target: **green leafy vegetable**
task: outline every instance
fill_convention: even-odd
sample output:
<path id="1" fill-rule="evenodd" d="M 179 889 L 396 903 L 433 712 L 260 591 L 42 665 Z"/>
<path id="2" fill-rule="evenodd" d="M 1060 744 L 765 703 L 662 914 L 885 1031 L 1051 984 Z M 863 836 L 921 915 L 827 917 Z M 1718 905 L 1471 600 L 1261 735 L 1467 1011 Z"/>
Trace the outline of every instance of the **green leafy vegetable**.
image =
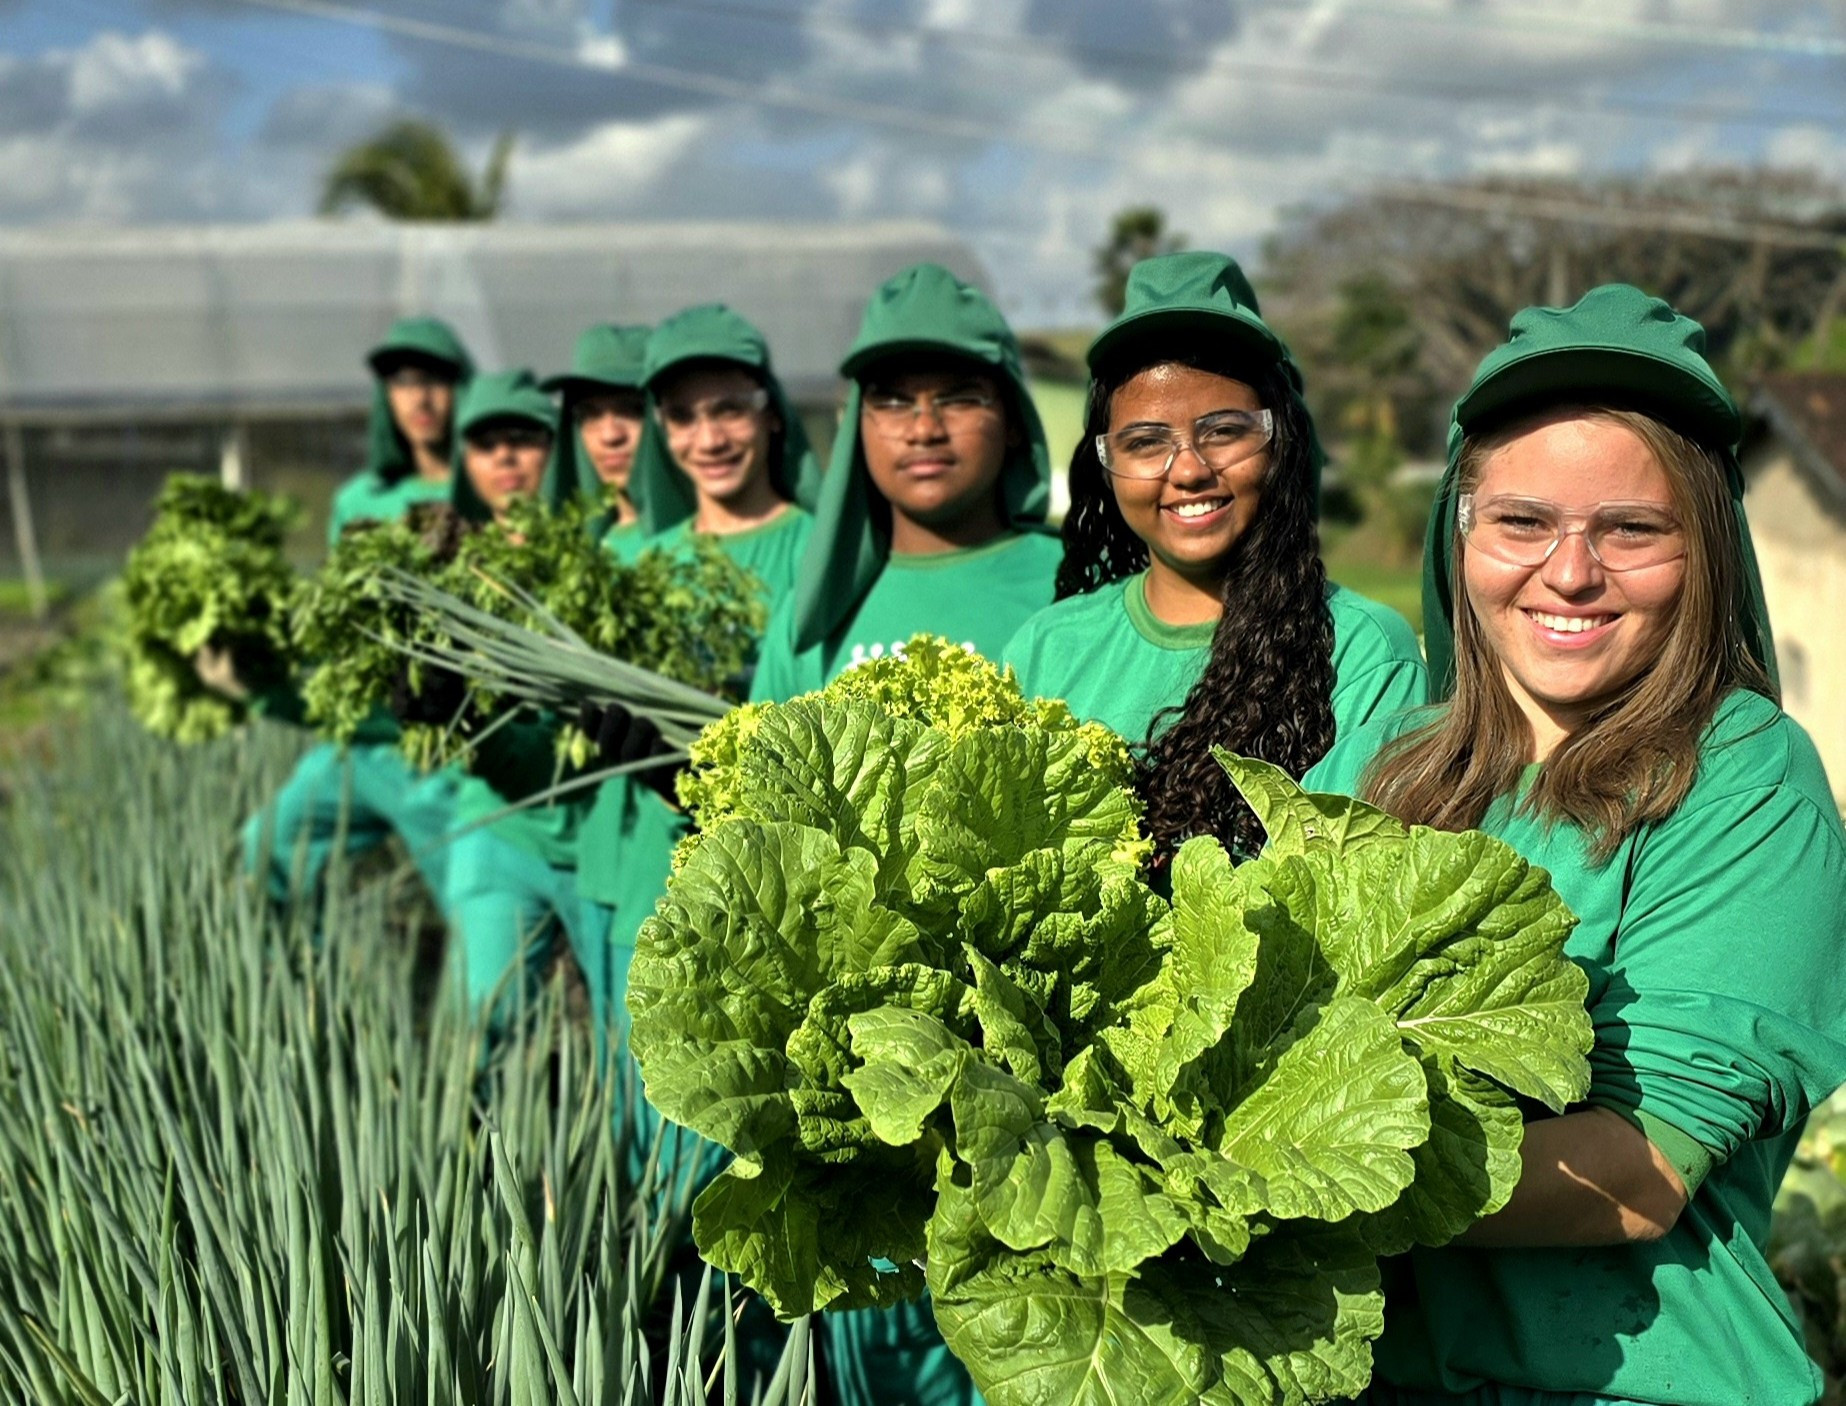
<path id="1" fill-rule="evenodd" d="M 258 691 L 286 679 L 290 654 L 288 619 L 298 582 L 283 553 L 284 538 L 300 514 L 290 500 L 261 493 L 234 492 L 203 476 L 174 474 L 164 484 L 149 531 L 128 556 L 123 579 L 127 612 L 126 685 L 133 713 L 153 734 L 194 743 L 218 736 L 244 720 L 246 705 L 205 689 L 194 668 L 194 657 L 206 646 L 229 651 L 244 682 Z"/>
<path id="2" fill-rule="evenodd" d="M 919 637 L 899 656 L 852 670 L 817 695 L 737 710 L 701 737 L 681 793 L 700 822 L 630 967 L 631 1044 L 656 1107 L 736 1155 L 695 1207 L 695 1235 L 709 1261 L 746 1279 L 784 1316 L 893 1301 L 929 1288 L 944 1336 L 994 1406 L 1154 1399 L 1246 1403 L 1328 1401 L 1362 1389 L 1383 1315 L 1376 1258 L 1416 1243 L 1439 1244 L 1505 1202 L 1518 1167 L 1519 1095 L 1559 1109 L 1588 1091 L 1586 979 L 1561 951 L 1574 920 L 1540 872 L 1488 836 L 1410 829 L 1357 801 L 1307 794 L 1273 766 L 1220 757 L 1271 836 L 1263 854 L 1239 866 L 1208 836 L 1180 848 L 1166 897 L 1149 883 L 1127 748 L 1109 732 L 1022 697 L 1011 676 L 945 642 Z"/>
<path id="3" fill-rule="evenodd" d="M 418 688 L 432 661 L 467 666 L 468 655 L 451 619 L 431 602 L 483 613 L 521 628 L 536 624 L 540 611 L 598 651 L 705 693 L 735 692 L 767 613 L 757 582 L 710 541 L 700 539 L 682 551 L 650 550 L 628 565 L 601 548 L 589 533 L 588 508 L 574 503 L 555 510 L 529 503 L 515 505 L 505 528 L 468 526 L 445 508 L 419 510 L 406 520 L 347 533 L 306 593 L 294 625 L 301 651 L 322 662 L 303 688 L 309 718 L 335 738 L 346 741 L 387 702 L 399 678 Z M 421 766 L 468 758 L 469 728 L 454 723 L 405 725 L 401 746 Z M 475 672 L 467 708 L 472 719 L 509 710 L 521 702 Z M 579 767 L 588 761 L 589 742 L 571 726 L 559 730 L 560 759 Z M 406 578 L 427 586 L 405 589 Z"/>

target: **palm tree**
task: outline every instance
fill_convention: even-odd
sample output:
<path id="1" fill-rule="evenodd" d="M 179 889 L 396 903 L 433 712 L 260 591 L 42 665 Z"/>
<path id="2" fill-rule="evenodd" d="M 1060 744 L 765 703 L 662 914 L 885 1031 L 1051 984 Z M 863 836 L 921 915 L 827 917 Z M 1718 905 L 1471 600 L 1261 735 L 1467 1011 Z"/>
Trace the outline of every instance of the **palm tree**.
<path id="1" fill-rule="evenodd" d="M 500 134 L 478 183 L 446 134 L 433 124 L 413 119 L 394 120 L 370 138 L 341 153 L 324 181 L 320 206 L 321 214 L 334 214 L 356 206 L 366 206 L 393 220 L 488 220 L 498 214 L 514 135 L 509 131 Z"/>

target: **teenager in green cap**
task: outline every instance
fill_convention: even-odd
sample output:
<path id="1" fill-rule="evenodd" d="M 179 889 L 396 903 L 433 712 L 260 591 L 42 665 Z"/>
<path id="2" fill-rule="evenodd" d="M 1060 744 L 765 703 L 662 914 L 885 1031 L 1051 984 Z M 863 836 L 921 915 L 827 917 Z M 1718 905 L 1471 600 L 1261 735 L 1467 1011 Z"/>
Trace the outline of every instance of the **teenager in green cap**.
<path id="1" fill-rule="evenodd" d="M 1455 407 L 1449 468 L 1431 521 L 1425 608 L 1437 705 L 1346 735 L 1308 778 L 1310 786 L 1362 795 L 1412 822 L 1497 834 L 1546 871 L 1579 920 L 1565 949 L 1590 976 L 1592 1092 L 1580 1108 L 1527 1122 L 1520 1177 L 1508 1203 L 1452 1244 L 1392 1261 L 1370 1402 L 1377 1406 L 1600 1406 L 1611 1404 L 1810 1406 L 1822 1384 L 1766 1257 L 1772 1202 L 1809 1112 L 1846 1077 L 1846 836 L 1811 739 L 1777 705 L 1770 636 L 1741 502 L 1738 411 L 1703 356 L 1703 329 L 1635 288 L 1596 288 L 1570 309 L 1527 308 Z"/>
<path id="2" fill-rule="evenodd" d="M 645 537 L 630 488 L 634 463 L 648 427 L 644 381 L 645 351 L 650 329 L 638 326 L 598 325 L 585 330 L 576 343 L 570 371 L 546 380 L 542 388 L 560 396 L 560 432 L 547 473 L 547 498 L 556 503 L 579 493 L 598 513 L 592 528 L 600 539 L 619 554 Z"/>
<path id="3" fill-rule="evenodd" d="M 530 982 L 506 983 L 523 952 L 528 976 L 534 975 L 550 951 L 547 939 L 560 928 L 572 932 L 578 913 L 574 879 L 575 841 L 583 806 L 561 799 L 504 813 L 513 801 L 548 786 L 554 772 L 553 727 L 541 721 L 513 720 L 485 733 L 457 791 L 443 900 L 458 946 L 451 946 L 451 967 L 470 1009 L 484 1010 L 499 992 L 502 1009 L 519 1001 Z M 539 496 L 558 432 L 558 408 L 527 371 L 478 376 L 465 394 L 457 417 L 458 451 L 450 503 L 461 517 L 479 525 L 502 521 L 513 501 Z M 448 722 L 460 701 L 452 687 L 435 687 L 428 696 L 402 701 L 403 717 Z"/>
<path id="4" fill-rule="evenodd" d="M 442 501 L 447 495 L 451 466 L 451 432 L 455 403 L 473 372 L 469 355 L 452 330 L 437 318 L 415 317 L 398 320 L 366 359 L 375 377 L 368 429 L 368 463 L 335 494 L 329 521 L 329 542 L 336 541 L 347 524 L 361 520 L 394 521 L 416 502 Z"/>
<path id="5" fill-rule="evenodd" d="M 778 701 L 822 687 L 843 669 L 899 651 L 910 636 L 927 630 L 995 658 L 1014 630 L 1051 600 L 1062 547 L 1042 526 L 1048 505 L 1050 466 L 1042 426 L 1025 384 L 1016 337 L 986 295 L 935 264 L 919 264 L 896 275 L 875 293 L 840 371 L 849 383 L 840 431 L 795 590 L 772 623 L 753 682 L 752 697 Z M 830 1383 L 840 1406 L 876 1403 L 964 1403 L 978 1399 L 967 1372 L 943 1344 L 926 1303 L 824 1316 Z"/>
<path id="6" fill-rule="evenodd" d="M 1270 761 L 1298 777 L 1344 732 L 1424 696 L 1424 669 L 1414 636 L 1398 614 L 1329 582 L 1318 552 L 1317 506 L 1321 457 L 1298 370 L 1285 344 L 1262 319 L 1252 289 L 1234 260 L 1212 253 L 1182 253 L 1142 261 L 1130 272 L 1125 309 L 1088 350 L 1091 378 L 1085 434 L 1073 458 L 1057 603 L 1027 622 L 1004 650 L 1027 692 L 1066 699 L 1081 718 L 1100 720 L 1141 747 L 1146 824 L 1162 859 L 1192 835 L 1211 833 L 1244 853 L 1260 848 L 1262 831 L 1211 754 L 1214 746 Z"/>
<path id="7" fill-rule="evenodd" d="M 346 748 L 323 743 L 308 750 L 276 797 L 243 826 L 245 870 L 261 878 L 272 901 L 283 904 L 295 893 L 315 894 L 337 841 L 350 858 L 383 843 L 396 832 L 404 841 L 433 896 L 440 900 L 446 876 L 446 851 L 441 841 L 452 816 L 454 781 L 448 773 L 420 776 L 398 753 L 395 721 L 380 713 Z M 375 378 L 368 430 L 368 463 L 335 494 L 329 524 L 330 543 L 352 522 L 397 520 L 417 502 L 440 501 L 449 494 L 454 405 L 473 372 L 471 357 L 451 329 L 435 318 L 401 318 L 366 358 Z M 253 700 L 258 712 L 298 725 L 300 703 L 294 692 Z M 212 686 L 238 688 L 234 675 Z"/>
<path id="8" fill-rule="evenodd" d="M 897 651 L 915 633 L 927 630 L 994 657 L 1023 620 L 1050 603 L 1061 547 L 1043 525 L 1049 501 L 1050 465 L 1042 426 L 1026 386 L 1015 337 L 990 299 L 937 264 L 919 264 L 896 275 L 875 293 L 840 372 L 850 382 L 831 464 L 794 591 L 770 626 L 753 684 L 753 698 L 781 700 L 822 687 L 844 668 Z"/>
<path id="9" fill-rule="evenodd" d="M 650 547 L 672 550 L 696 534 L 705 535 L 761 581 L 771 611 L 790 593 L 809 533 L 819 473 L 804 427 L 773 371 L 767 344 L 755 326 L 721 304 L 685 309 L 661 323 L 648 340 L 643 374 L 655 430 L 639 446 L 631 481 Z M 687 824 L 671 800 L 671 774 L 619 778 L 600 788 L 584 822 L 579 855 L 579 892 L 587 908 L 581 921 L 589 946 L 600 954 L 585 973 L 600 1022 L 624 1022 L 626 968 L 638 930 L 664 890 L 673 851 Z M 618 709 L 585 720 L 605 765 L 644 757 L 657 733 Z"/>

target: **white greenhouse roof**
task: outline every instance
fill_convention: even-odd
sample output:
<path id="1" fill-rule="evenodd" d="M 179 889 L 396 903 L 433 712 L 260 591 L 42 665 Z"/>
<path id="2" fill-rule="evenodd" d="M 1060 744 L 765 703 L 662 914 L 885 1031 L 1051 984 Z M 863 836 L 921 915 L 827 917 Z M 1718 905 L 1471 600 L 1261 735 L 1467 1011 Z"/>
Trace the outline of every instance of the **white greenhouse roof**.
<path id="1" fill-rule="evenodd" d="M 939 226 L 920 223 L 825 225 L 698 223 L 542 226 L 513 224 L 411 225 L 366 221 L 302 221 L 255 226 L 0 230 L 0 416 L 80 411 L 269 413 L 360 405 L 368 391 L 363 356 L 396 317 L 423 313 L 450 321 L 485 370 L 529 365 L 542 376 L 565 368 L 577 334 L 590 322 L 653 322 L 691 303 L 726 301 L 765 330 L 778 372 L 798 397 L 828 395 L 869 296 L 878 283 L 907 264 L 931 259 L 986 287 L 985 273 L 966 244 Z"/>

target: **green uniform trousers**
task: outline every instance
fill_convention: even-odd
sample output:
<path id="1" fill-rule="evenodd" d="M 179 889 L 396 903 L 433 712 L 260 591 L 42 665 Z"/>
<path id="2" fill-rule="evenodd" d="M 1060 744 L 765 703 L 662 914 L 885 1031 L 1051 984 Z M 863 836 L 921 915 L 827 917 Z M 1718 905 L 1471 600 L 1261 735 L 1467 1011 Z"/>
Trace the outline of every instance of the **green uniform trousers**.
<path id="1" fill-rule="evenodd" d="M 452 822 L 456 779 L 450 772 L 419 773 L 389 744 L 338 746 L 322 743 L 304 755 L 278 794 L 246 822 L 242 833 L 245 870 L 262 882 L 273 902 L 286 903 L 294 896 L 317 894 L 336 845 L 348 860 L 385 842 L 393 832 L 401 836 L 432 895 L 442 901 L 448 852 L 442 841 Z"/>

